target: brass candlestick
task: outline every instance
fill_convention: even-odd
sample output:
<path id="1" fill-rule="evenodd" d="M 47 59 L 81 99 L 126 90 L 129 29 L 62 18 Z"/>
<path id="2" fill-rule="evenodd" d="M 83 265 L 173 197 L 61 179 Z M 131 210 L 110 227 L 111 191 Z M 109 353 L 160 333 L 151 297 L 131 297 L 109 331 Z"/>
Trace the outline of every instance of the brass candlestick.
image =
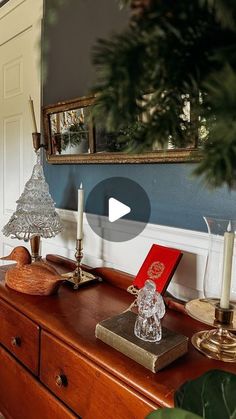
<path id="1" fill-rule="evenodd" d="M 95 280 L 99 280 L 101 279 L 97 277 L 90 273 L 83 270 L 81 265 L 82 257 L 83 259 L 83 254 L 82 239 L 76 239 L 76 250 L 75 254 L 76 264 L 76 269 L 72 272 L 67 273 L 62 275 L 66 280 L 73 284 L 73 290 L 77 290 L 80 286 Z"/>
<path id="2" fill-rule="evenodd" d="M 219 305 L 218 300 L 211 300 L 211 302 L 206 299 L 198 299 L 190 301 L 186 305 L 186 312 L 192 317 L 204 323 L 215 327 L 215 329 L 202 331 L 198 332 L 192 336 L 191 342 L 195 348 L 210 358 L 226 362 L 236 362 L 236 336 L 231 332 L 236 330 L 236 323 L 235 306 L 230 305 L 229 309 L 222 309 Z"/>
<path id="3" fill-rule="evenodd" d="M 78 288 L 78 284 L 82 281 L 83 274 L 81 266 L 81 262 L 83 257 L 82 239 L 77 239 L 76 242 L 76 250 L 75 254 L 76 262 L 77 265 L 73 275 L 74 285 L 74 289 L 76 289 Z"/>

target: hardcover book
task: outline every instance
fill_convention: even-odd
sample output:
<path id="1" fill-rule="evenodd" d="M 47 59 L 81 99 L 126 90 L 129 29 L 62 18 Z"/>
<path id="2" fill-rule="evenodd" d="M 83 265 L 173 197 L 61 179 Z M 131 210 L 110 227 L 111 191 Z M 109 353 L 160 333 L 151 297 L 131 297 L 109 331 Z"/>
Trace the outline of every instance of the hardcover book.
<path id="1" fill-rule="evenodd" d="M 163 337 L 161 341 L 156 343 L 143 341 L 134 335 L 134 326 L 137 315 L 130 311 L 125 312 L 107 319 L 97 324 L 95 332 L 96 337 L 148 369 L 155 373 L 186 353 L 188 349 L 188 338 L 180 334 L 178 334 L 165 328 L 162 328 Z"/>
<path id="2" fill-rule="evenodd" d="M 133 285 L 140 289 L 143 287 L 146 280 L 149 279 L 154 281 L 156 285 L 156 289 L 159 293 L 163 295 L 181 259 L 182 255 L 181 251 L 177 249 L 174 249 L 154 244 L 151 248 L 138 273 L 133 283 Z"/>

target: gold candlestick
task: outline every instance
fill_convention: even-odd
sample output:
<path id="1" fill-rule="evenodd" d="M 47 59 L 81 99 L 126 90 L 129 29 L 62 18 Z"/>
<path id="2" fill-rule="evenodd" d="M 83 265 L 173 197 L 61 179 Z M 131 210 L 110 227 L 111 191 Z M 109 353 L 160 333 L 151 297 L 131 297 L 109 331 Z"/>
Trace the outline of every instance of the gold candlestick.
<path id="1" fill-rule="evenodd" d="M 77 239 L 76 242 L 76 250 L 75 254 L 76 262 L 77 265 L 73 275 L 74 285 L 74 289 L 77 289 L 79 285 L 79 284 L 82 280 L 83 276 L 83 274 L 81 266 L 81 262 L 83 257 L 82 239 Z"/>
<path id="2" fill-rule="evenodd" d="M 66 280 L 73 284 L 73 290 L 77 290 L 80 286 L 95 280 L 99 280 L 101 279 L 97 277 L 90 273 L 83 270 L 82 267 L 81 263 L 83 256 L 83 244 L 82 239 L 76 239 L 76 250 L 75 254 L 76 264 L 76 269 L 72 272 L 67 273 L 62 275 Z"/>
<path id="3" fill-rule="evenodd" d="M 218 300 L 196 299 L 187 303 L 185 307 L 188 314 L 192 317 L 204 323 L 215 327 L 215 329 L 211 330 L 200 331 L 193 335 L 191 341 L 194 347 L 208 357 L 225 362 L 236 362 L 236 336 L 230 331 L 236 331 L 236 323 L 235 306 L 230 305 L 229 309 L 221 308 Z"/>

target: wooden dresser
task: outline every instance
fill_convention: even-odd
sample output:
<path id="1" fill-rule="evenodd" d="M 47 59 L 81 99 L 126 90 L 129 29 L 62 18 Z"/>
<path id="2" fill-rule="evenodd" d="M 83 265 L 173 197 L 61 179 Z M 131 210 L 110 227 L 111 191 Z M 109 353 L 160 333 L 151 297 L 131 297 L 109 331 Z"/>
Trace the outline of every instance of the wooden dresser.
<path id="1" fill-rule="evenodd" d="M 0 272 L 0 410 L 6 418 L 17 419 L 68 419 L 81 417 L 88 419 L 143 419 L 149 412 L 158 407 L 173 406 L 173 393 L 186 380 L 195 377 L 212 368 L 219 368 L 236 372 L 236 364 L 228 364 L 209 360 L 194 349 L 190 343 L 188 353 L 157 374 L 151 372 L 95 338 L 94 332 L 96 324 L 107 317 L 120 313 L 127 308 L 134 298 L 125 291 L 132 279 L 130 276 L 108 268 L 93 269 L 103 278 L 103 282 L 85 287 L 76 292 L 66 285 L 62 286 L 57 295 L 47 297 L 29 296 L 15 292 L 7 288 L 4 283 L 4 268 Z M 168 309 L 164 321 L 164 326 L 190 337 L 194 331 L 202 330 L 204 326 L 181 312 Z M 57 261 L 59 269 L 67 271 L 73 267 L 73 263 L 61 258 L 52 257 L 48 258 Z"/>

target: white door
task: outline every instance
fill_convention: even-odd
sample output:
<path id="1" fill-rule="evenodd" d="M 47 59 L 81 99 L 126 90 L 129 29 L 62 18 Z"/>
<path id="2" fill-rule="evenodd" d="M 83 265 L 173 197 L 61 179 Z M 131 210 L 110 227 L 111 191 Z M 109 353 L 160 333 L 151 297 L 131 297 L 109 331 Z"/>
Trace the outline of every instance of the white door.
<path id="1" fill-rule="evenodd" d="M 0 256 L 8 253 L 11 248 L 24 243 L 3 236 L 1 231 L 3 226 L 9 219 L 16 208 L 16 202 L 23 190 L 25 183 L 30 176 L 35 159 L 32 143 L 32 121 L 29 109 L 29 95 L 33 97 L 38 130 L 40 129 L 40 110 L 41 106 L 40 99 L 41 94 L 40 81 L 40 53 L 41 23 L 43 7 L 43 0 L 10 0 L 0 8 Z"/>

